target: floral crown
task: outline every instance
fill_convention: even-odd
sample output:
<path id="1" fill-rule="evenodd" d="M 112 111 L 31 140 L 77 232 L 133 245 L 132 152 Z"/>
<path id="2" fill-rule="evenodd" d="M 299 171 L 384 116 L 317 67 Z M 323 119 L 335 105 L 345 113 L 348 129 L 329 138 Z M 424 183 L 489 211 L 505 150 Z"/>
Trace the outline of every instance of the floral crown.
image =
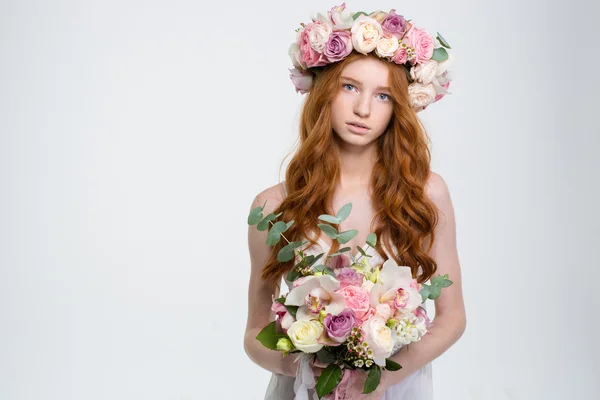
<path id="1" fill-rule="evenodd" d="M 308 24 L 301 23 L 301 27 L 297 29 L 297 39 L 288 49 L 294 68 L 289 70 L 291 79 L 299 93 L 305 94 L 312 88 L 314 76 L 319 67 L 344 60 L 353 50 L 366 55 L 373 51 L 377 56 L 405 67 L 409 81 L 408 87 L 410 104 L 417 113 L 449 94 L 448 89 L 451 79 L 448 67 L 454 62 L 454 57 L 447 49 L 452 49 L 438 32 L 435 39 L 426 30 L 416 27 L 412 22 L 397 14 L 393 8 L 390 12 L 377 11 L 370 13 L 348 11 L 344 3 L 327 11 L 327 16 L 320 13 Z"/>

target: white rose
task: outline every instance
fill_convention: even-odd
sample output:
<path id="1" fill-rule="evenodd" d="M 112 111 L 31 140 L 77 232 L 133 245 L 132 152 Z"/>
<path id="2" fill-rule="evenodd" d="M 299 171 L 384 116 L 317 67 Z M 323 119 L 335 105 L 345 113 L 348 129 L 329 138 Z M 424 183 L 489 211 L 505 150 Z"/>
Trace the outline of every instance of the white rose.
<path id="1" fill-rule="evenodd" d="M 353 46 L 356 51 L 366 55 L 375 49 L 380 39 L 383 35 L 383 31 L 381 25 L 374 19 L 361 14 L 355 21 L 351 29 Z"/>
<path id="2" fill-rule="evenodd" d="M 385 366 L 385 359 L 391 355 L 394 347 L 394 340 L 392 330 L 386 325 L 386 321 L 382 318 L 377 317 L 373 317 L 364 323 L 362 327 L 364 334 L 364 339 L 367 343 L 369 348 L 373 353 L 373 359 L 375 363 L 381 366 Z"/>
<path id="3" fill-rule="evenodd" d="M 330 24 L 324 23 L 318 22 L 320 23 L 314 23 L 308 35 L 310 45 L 316 52 L 322 53 L 332 31 L 332 28 Z"/>
<path id="4" fill-rule="evenodd" d="M 423 84 L 416 82 L 410 84 L 408 88 L 410 105 L 416 110 L 419 110 L 425 108 L 435 100 L 436 92 L 432 84 Z"/>
<path id="5" fill-rule="evenodd" d="M 395 331 L 396 341 L 404 345 L 408 344 L 412 342 L 417 342 L 427 333 L 427 329 L 424 320 L 420 319 L 413 315 L 408 315 L 401 319 L 396 327 Z"/>
<path id="6" fill-rule="evenodd" d="M 354 22 L 353 16 L 353 12 L 345 8 L 345 3 L 340 6 L 333 7 L 329 13 L 332 21 L 336 30 L 341 30 L 350 29 Z"/>
<path id="7" fill-rule="evenodd" d="M 411 80 L 419 82 L 425 84 L 430 84 L 437 75 L 438 65 L 437 61 L 433 60 L 430 60 L 422 63 L 419 63 L 411 68 L 410 72 Z"/>
<path id="8" fill-rule="evenodd" d="M 315 353 L 321 349 L 325 345 L 318 343 L 317 339 L 322 335 L 324 329 L 323 325 L 317 320 L 306 320 L 302 321 L 297 321 L 292 324 L 287 331 L 287 334 L 296 348 L 306 353 Z"/>
<path id="9" fill-rule="evenodd" d="M 392 36 L 390 37 L 382 37 L 377 44 L 376 51 L 379 57 L 386 57 L 390 58 L 394 56 L 395 53 L 399 47 L 399 42 L 397 38 Z"/>

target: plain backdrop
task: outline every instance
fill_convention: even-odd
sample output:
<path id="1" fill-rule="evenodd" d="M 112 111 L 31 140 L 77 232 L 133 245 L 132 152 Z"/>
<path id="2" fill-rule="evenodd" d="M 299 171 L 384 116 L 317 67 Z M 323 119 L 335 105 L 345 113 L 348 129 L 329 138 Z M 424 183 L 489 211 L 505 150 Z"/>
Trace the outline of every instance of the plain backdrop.
<path id="1" fill-rule="evenodd" d="M 300 22 L 309 22 L 312 13 L 324 12 L 338 3 L 311 0 L 299 2 L 263 1 L 49 1 L 0 1 L 0 398 L 4 400 L 159 400 L 262 399 L 271 373 L 250 362 L 243 349 L 249 267 L 246 220 L 253 197 L 285 178 L 279 167 L 296 143 L 299 111 L 304 97 L 296 93 L 288 77 L 288 47 Z M 599 8 L 580 1 L 347 1 L 347 7 L 358 12 L 393 9 L 433 33 L 440 31 L 454 49 L 452 94 L 419 114 L 432 140 L 433 169 L 447 181 L 454 205 L 468 323 L 462 339 L 434 362 L 435 400 L 599 399 L 598 257 L 598 128 L 595 107 L 598 90 L 595 16 Z"/>

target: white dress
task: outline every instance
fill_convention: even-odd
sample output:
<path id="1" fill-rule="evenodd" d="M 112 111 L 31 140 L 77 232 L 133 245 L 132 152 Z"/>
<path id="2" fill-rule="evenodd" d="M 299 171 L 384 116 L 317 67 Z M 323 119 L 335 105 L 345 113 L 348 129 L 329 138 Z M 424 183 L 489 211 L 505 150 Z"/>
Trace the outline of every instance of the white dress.
<path id="1" fill-rule="evenodd" d="M 382 400 L 433 400 L 432 364 L 429 363 L 409 376 L 401 382 L 388 388 L 385 393 Z M 265 396 L 265 400 L 294 400 L 296 396 L 294 385 L 296 378 L 273 373 L 270 380 Z M 316 238 L 317 246 L 306 247 L 302 250 L 307 254 L 312 254 L 314 255 L 329 251 L 329 246 L 320 238 Z M 378 265 L 384 262 L 383 257 L 370 246 L 364 246 L 366 253 L 372 256 L 368 262 L 373 266 Z M 317 398 L 314 389 L 308 389 L 308 399 L 312 400 Z M 289 290 L 293 287 L 291 282 L 284 278 Z M 392 353 L 395 354 L 401 349 L 399 348 Z M 386 250 L 389 259 L 389 253 Z M 421 306 L 425 307 L 425 303 Z M 305 396 L 297 396 L 300 398 Z"/>

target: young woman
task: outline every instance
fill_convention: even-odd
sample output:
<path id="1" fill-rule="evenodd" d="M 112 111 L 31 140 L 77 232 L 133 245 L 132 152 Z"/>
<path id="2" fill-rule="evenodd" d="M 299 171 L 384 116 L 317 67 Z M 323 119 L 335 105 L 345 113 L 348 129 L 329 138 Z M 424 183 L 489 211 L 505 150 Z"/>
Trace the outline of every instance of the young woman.
<path id="1" fill-rule="evenodd" d="M 442 177 L 430 170 L 430 157 L 426 134 L 415 113 L 425 108 L 409 96 L 411 76 L 406 66 L 381 56 L 385 51 L 358 51 L 366 42 L 356 37 L 352 24 L 362 20 L 373 25 L 377 21 L 383 28 L 390 13 L 346 20 L 351 28 L 352 47 L 343 58 L 311 67 L 314 80 L 297 91 L 308 92 L 300 123 L 300 145 L 287 169 L 285 181 L 259 192 L 250 209 L 266 204 L 264 214 L 283 212 L 279 220 L 295 222 L 285 234 L 288 240 L 309 240 L 305 249 L 330 254 L 339 250 L 339 244 L 323 234 L 317 226 L 319 214 L 335 214 L 346 203 L 352 202 L 352 211 L 339 227 L 340 231 L 357 229 L 360 233 L 344 246 L 363 247 L 370 232 L 376 232 L 378 240 L 369 263 L 377 266 L 390 257 L 400 265 L 409 265 L 420 284 L 426 282 L 433 276 L 447 274 L 453 282 L 435 301 L 435 318 L 429 334 L 419 341 L 403 347 L 391 357 L 403 367 L 397 371 L 382 371 L 381 383 L 375 392 L 362 396 L 365 376 L 358 380 L 346 393 L 344 398 L 433 400 L 431 362 L 443 353 L 459 339 L 465 330 L 466 322 L 461 283 L 461 274 L 456 245 L 454 212 L 448 188 Z M 272 300 L 280 295 L 279 283 L 294 263 L 280 264 L 276 259 L 279 249 L 286 244 L 282 242 L 272 248 L 266 244 L 266 233 L 250 225 L 248 233 L 251 268 L 248 297 L 248 317 L 244 344 L 246 352 L 255 363 L 273 373 L 264 399 L 292 400 L 296 396 L 294 385 L 297 364 L 293 355 L 282 357 L 282 353 L 268 349 L 255 339 L 259 331 L 274 319 L 271 309 Z M 314 50 L 314 36 L 303 36 L 308 26 L 299 32 L 298 42 L 297 67 L 320 57 L 320 53 L 301 47 L 308 42 Z M 332 24 L 343 23 L 343 13 L 337 14 L 333 8 L 328 17 Z M 405 40 L 411 27 L 404 21 L 398 40 Z M 308 76 L 294 71 L 291 79 Z M 319 376 L 321 368 L 313 364 L 314 375 Z M 315 398 L 314 390 L 309 390 L 309 399 Z M 394 34 L 393 28 L 380 32 Z M 409 54 L 408 65 L 415 61 Z"/>

